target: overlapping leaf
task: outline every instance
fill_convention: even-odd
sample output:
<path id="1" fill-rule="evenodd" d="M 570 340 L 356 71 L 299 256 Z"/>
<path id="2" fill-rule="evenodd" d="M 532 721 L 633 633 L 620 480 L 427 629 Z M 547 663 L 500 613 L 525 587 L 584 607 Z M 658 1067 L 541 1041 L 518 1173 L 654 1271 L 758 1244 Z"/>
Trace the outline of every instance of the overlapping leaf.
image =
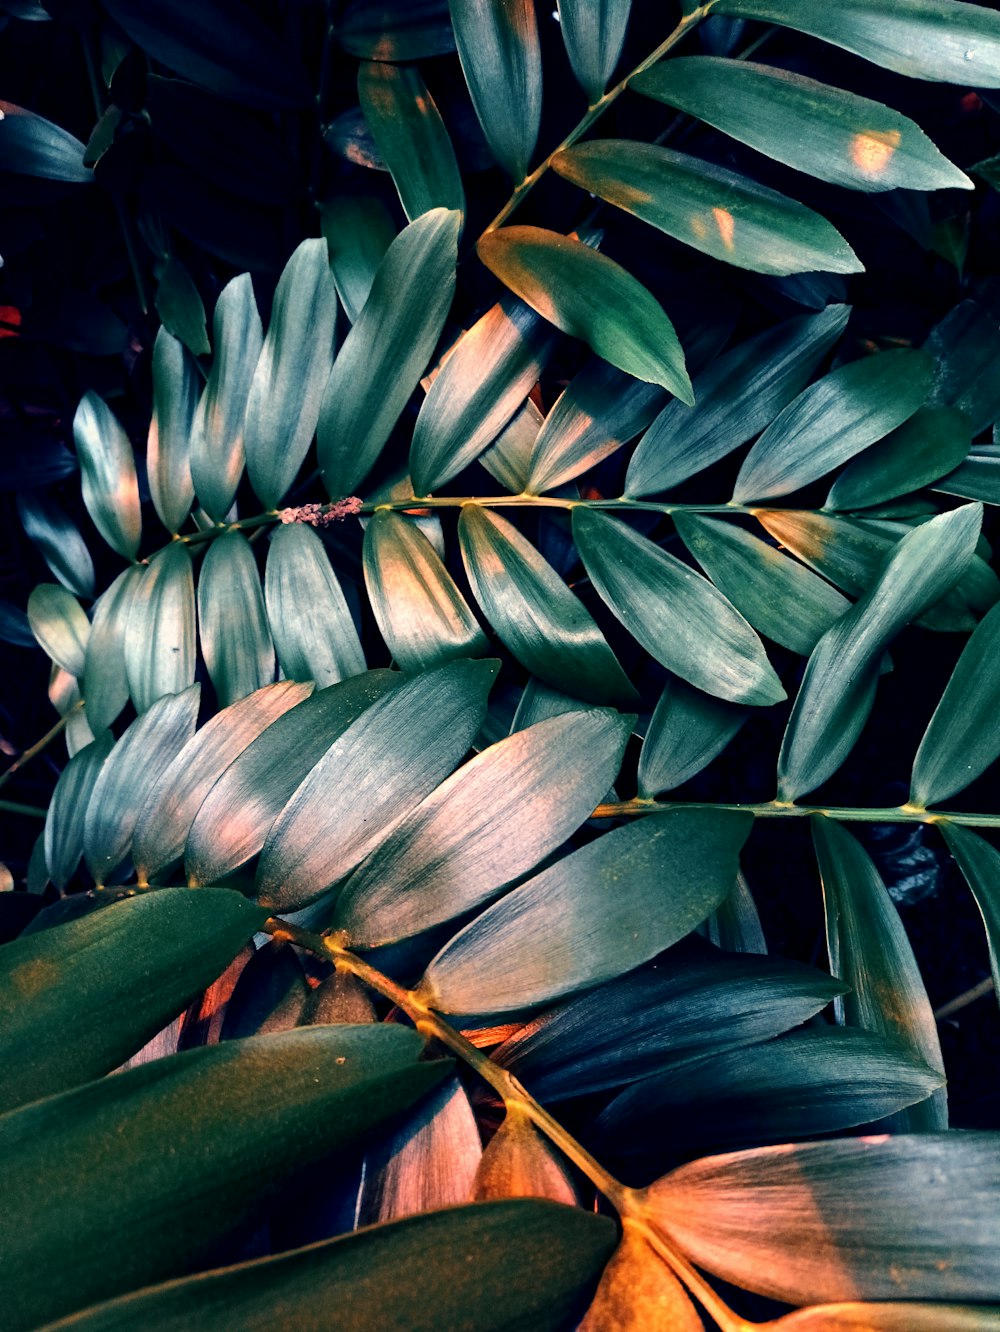
<path id="1" fill-rule="evenodd" d="M 151 498 L 161 520 L 171 534 L 175 534 L 188 515 L 194 494 L 190 468 L 190 443 L 200 381 L 196 366 L 182 343 L 161 327 L 155 342 L 153 354 L 153 409 L 147 444 L 146 462 Z"/>
<path id="2" fill-rule="evenodd" d="M 246 538 L 240 531 L 225 532 L 213 541 L 202 565 L 198 590 L 198 614 L 201 651 L 220 706 L 225 707 L 271 682 L 274 676 L 275 658 L 256 561 Z"/>
<path id="3" fill-rule="evenodd" d="M 196 618 L 193 567 L 188 547 L 182 542 L 176 541 L 160 550 L 131 589 L 122 584 L 122 611 L 116 602 L 113 612 L 116 619 L 128 605 L 123 638 L 125 671 L 130 694 L 140 714 L 166 694 L 179 693 L 194 682 L 196 667 Z"/>
<path id="4" fill-rule="evenodd" d="M 138 488 L 133 450 L 127 435 L 103 399 L 91 390 L 82 398 L 73 421 L 73 433 L 80 464 L 84 503 L 100 533 L 111 546 L 127 559 L 134 559 L 138 550 L 141 528 Z"/>

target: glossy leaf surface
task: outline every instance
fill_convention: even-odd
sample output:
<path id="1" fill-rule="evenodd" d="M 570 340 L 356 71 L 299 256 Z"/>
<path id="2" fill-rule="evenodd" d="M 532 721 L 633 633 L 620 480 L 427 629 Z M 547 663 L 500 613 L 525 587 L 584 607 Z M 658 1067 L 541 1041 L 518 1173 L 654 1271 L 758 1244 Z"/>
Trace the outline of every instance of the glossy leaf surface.
<path id="1" fill-rule="evenodd" d="M 85 146 L 66 130 L 32 111 L 6 101 L 0 101 L 0 166 L 4 171 L 73 183 L 92 183 L 94 173 L 84 164 Z"/>
<path id="2" fill-rule="evenodd" d="M 57 502 L 52 500 L 43 491 L 20 491 L 17 497 L 17 512 L 26 533 L 39 550 L 51 571 L 62 585 L 75 595 L 88 598 L 93 597 L 95 588 L 95 575 L 92 557 L 78 528 Z"/>
<path id="3" fill-rule="evenodd" d="M 91 628 L 85 612 L 75 597 L 65 587 L 55 584 L 39 584 L 30 593 L 27 606 L 27 616 L 34 637 L 53 661 L 74 676 L 81 677 L 84 672 L 86 654 Z"/>
<path id="4" fill-rule="evenodd" d="M 138 550 L 141 528 L 138 488 L 133 450 L 127 435 L 105 402 L 95 392 L 87 392 L 81 400 L 73 421 L 73 433 L 80 464 L 84 502 L 99 532 L 116 551 L 127 559 L 134 559 Z"/>
<path id="5" fill-rule="evenodd" d="M 750 715 L 748 710 L 692 688 L 679 679 L 671 677 L 665 685 L 648 725 L 639 758 L 638 773 L 638 792 L 640 797 L 648 799 L 678 786 L 699 772 L 722 751 Z"/>
<path id="6" fill-rule="evenodd" d="M 380 198 L 364 195 L 336 195 L 323 205 L 321 216 L 322 231 L 328 243 L 331 266 L 340 299 L 350 323 L 355 322 L 368 297 L 378 266 L 397 233 L 389 210 Z"/>
<path id="7" fill-rule="evenodd" d="M 196 366 L 183 344 L 162 327 L 157 335 L 153 352 L 153 411 L 147 443 L 146 464 L 151 498 L 161 521 L 171 534 L 176 533 L 188 515 L 194 495 L 190 469 L 190 442 L 200 380 Z"/>
<path id="8" fill-rule="evenodd" d="M 256 561 L 247 539 L 240 531 L 230 531 L 212 541 L 203 563 L 198 584 L 198 612 L 201 652 L 220 706 L 225 707 L 271 682 L 274 676 L 275 658 Z"/>
<path id="9" fill-rule="evenodd" d="M 985 926 L 995 993 L 1000 994 L 1000 854 L 984 838 L 970 830 L 943 820 L 939 826 L 947 844 L 971 890 L 978 906 Z"/>
<path id="10" fill-rule="evenodd" d="M 87 648 L 83 684 L 88 718 L 96 732 L 110 725 L 117 719 L 129 698 L 129 685 L 126 673 L 125 646 L 128 620 L 132 599 L 147 570 L 141 565 L 134 565 L 123 571 L 95 603 Z"/>
<path id="11" fill-rule="evenodd" d="M 173 542 L 160 551 L 151 561 L 131 592 L 124 635 L 124 661 L 130 694 L 138 712 L 142 713 L 164 695 L 178 693 L 193 683 L 196 669 L 196 615 L 192 559 L 187 546 L 181 542 Z"/>
<path id="12" fill-rule="evenodd" d="M 574 74 L 592 104 L 599 100 L 615 70 L 625 37 L 632 0 L 556 0 L 560 29 Z"/>
<path id="13" fill-rule="evenodd" d="M 942 478 L 960 464 L 969 451 L 971 436 L 968 421 L 959 410 L 948 408 L 924 407 L 885 437 L 854 459 L 835 481 L 827 498 L 826 507 L 832 509 L 858 509 L 884 503 L 899 496 L 907 495 Z"/>
<path id="14" fill-rule="evenodd" d="M 83 851 L 85 814 L 90 797 L 102 767 L 115 741 L 110 731 L 104 730 L 98 734 L 94 741 L 77 752 L 66 765 L 57 781 L 47 813 L 44 834 L 44 851 L 48 877 L 61 893 L 78 866 Z"/>

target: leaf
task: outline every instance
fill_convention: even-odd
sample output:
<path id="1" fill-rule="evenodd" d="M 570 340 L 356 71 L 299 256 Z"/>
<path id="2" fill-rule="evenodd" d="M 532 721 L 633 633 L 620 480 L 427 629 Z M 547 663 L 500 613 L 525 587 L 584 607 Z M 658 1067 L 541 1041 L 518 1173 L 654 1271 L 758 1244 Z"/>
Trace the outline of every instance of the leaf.
<path id="1" fill-rule="evenodd" d="M 446 0 L 354 0 L 345 9 L 336 25 L 335 38 L 346 51 L 363 58 L 391 61 L 417 60 L 450 53 L 456 47 Z"/>
<path id="2" fill-rule="evenodd" d="M 193 428 L 190 449 L 190 464 L 193 482 L 200 503 L 217 522 L 223 520 L 232 504 L 244 468 L 244 422 L 248 395 L 262 346 L 263 334 L 249 273 L 231 280 L 222 291 L 216 304 L 213 325 L 215 356 L 210 374 L 199 404 Z"/>
<path id="3" fill-rule="evenodd" d="M 366 529 L 363 551 L 365 581 L 372 610 L 395 662 L 404 670 L 425 670 L 455 658 L 484 656 L 490 645 L 468 605 L 431 543 L 416 526 L 400 515 L 385 509 L 375 511 Z"/>
<path id="4" fill-rule="evenodd" d="M 333 360 L 333 341 L 337 302 L 325 241 L 313 238 L 300 243 L 285 266 L 275 292 L 270 324 L 247 395 L 244 441 L 248 474 L 252 487 L 267 509 L 276 509 L 295 480 L 316 429 L 322 398 Z"/>
<path id="5" fill-rule="evenodd" d="M 950 1332 L 996 1332 L 1000 1327 L 1000 1306 L 964 1306 L 938 1303 L 920 1304 L 908 1301 L 889 1303 L 866 1303 L 850 1302 L 815 1306 L 794 1311 L 766 1325 L 775 1332 L 787 1329 L 802 1332 L 939 1332 L 944 1327 Z"/>
<path id="6" fill-rule="evenodd" d="M 165 329 L 184 344 L 194 356 L 207 355 L 211 349 L 207 334 L 205 310 L 200 294 L 186 267 L 175 256 L 168 256 L 160 272 L 155 299 L 155 307 Z"/>
<path id="7" fill-rule="evenodd" d="M 651 1143 L 669 1142 L 671 1153 L 684 1154 L 812 1137 L 875 1121 L 927 1097 L 945 1081 L 913 1055 L 905 1045 L 850 1028 L 818 1026 L 797 1031 L 777 1040 L 723 1052 L 642 1079 L 619 1094 L 602 1112 L 596 1124 L 607 1140 L 623 1142 L 625 1151 L 648 1151 Z"/>
<path id="8" fill-rule="evenodd" d="M 153 355 L 153 409 L 147 444 L 146 462 L 150 493 L 154 506 L 164 525 L 171 534 L 176 534 L 189 514 L 194 495 L 189 459 L 190 441 L 200 382 L 196 367 L 182 343 L 161 327 L 155 341 Z"/>
<path id="9" fill-rule="evenodd" d="M 638 793 L 640 798 L 648 799 L 679 786 L 707 766 L 726 746 L 750 715 L 747 710 L 692 688 L 679 679 L 669 677 L 647 727 L 638 763 Z"/>
<path id="10" fill-rule="evenodd" d="M 630 82 L 631 88 L 694 116 L 769 157 L 825 181 L 863 191 L 899 189 L 926 190 L 974 187 L 966 175 L 943 156 L 912 120 L 881 104 L 778 67 L 701 55 L 660 62 Z"/>
<path id="11" fill-rule="evenodd" d="M 744 176 L 706 161 L 659 146 L 619 138 L 582 143 L 554 155 L 553 168 L 565 178 L 693 248 L 740 268 L 775 275 L 817 271 L 847 273 L 863 271 L 863 265 L 840 233 L 826 219 L 801 204 Z"/>
<path id="12" fill-rule="evenodd" d="M 44 852 L 48 877 L 61 894 L 77 868 L 83 852 L 85 812 L 95 783 L 115 740 L 109 731 L 102 730 L 92 743 L 79 750 L 70 760 L 58 778 L 47 813 L 44 832 Z"/>
<path id="13" fill-rule="evenodd" d="M 479 459 L 482 467 L 506 489 L 514 494 L 523 494 L 529 471 L 531 455 L 543 418 L 541 413 L 530 397 L 517 412 L 493 443 Z"/>
<path id="14" fill-rule="evenodd" d="M 677 512 L 672 517 L 681 539 L 715 585 L 759 632 L 795 652 L 808 656 L 824 633 L 850 607 L 850 603 L 828 583 L 778 550 L 729 522 L 710 519 L 698 514 Z"/>
<path id="15" fill-rule="evenodd" d="M 224 708 L 273 681 L 275 658 L 257 564 L 246 537 L 239 530 L 224 533 L 212 542 L 201 569 L 198 590 L 198 614 L 202 655 L 220 706 Z"/>
<path id="16" fill-rule="evenodd" d="M 117 902 L 51 930 L 43 930 L 0 947 L 0 1045 L 6 1073 L 0 1099 L 0 1112 L 61 1092 L 111 1072 L 189 1004 L 223 970 L 263 922 L 265 913 L 235 892 L 212 888 L 196 893 L 186 889 L 169 889 Z M 72 1031 L 71 1042 L 59 1037 Z"/>
<path id="17" fill-rule="evenodd" d="M 532 226 L 507 226 L 485 233 L 476 250 L 485 266 L 532 308 L 563 331 L 586 342 L 596 354 L 633 377 L 660 385 L 685 402 L 694 402 L 681 347 L 673 327 L 662 308 L 646 288 L 620 266 L 579 240 Z"/>
<path id="18" fill-rule="evenodd" d="M 925 353 L 902 348 L 867 357 L 840 367 L 801 393 L 764 432 L 745 458 L 734 489 L 733 502 L 740 503 L 787 494 L 812 482 L 882 438 L 913 415 L 925 400 L 931 386 L 932 364 Z"/>
<path id="19" fill-rule="evenodd" d="M 955 859 L 974 897 L 983 919 L 986 932 L 995 993 L 1000 994 L 1000 855 L 984 838 L 948 820 L 941 820 L 938 825 L 948 847 Z"/>
<path id="20" fill-rule="evenodd" d="M 258 867 L 255 896 L 273 910 L 286 911 L 307 904 L 355 867 L 455 767 L 478 733 L 486 712 L 486 697 L 497 669 L 494 662 L 457 661 L 409 678 L 360 716 L 329 748 L 301 781 L 270 828 Z M 429 715 L 435 718 L 434 732 L 428 734 L 422 724 Z M 325 829 L 323 837 L 317 840 L 317 828 Z"/>
<path id="21" fill-rule="evenodd" d="M 933 328 L 925 341 L 923 349 L 934 357 L 936 362 L 934 386 L 928 400 L 929 405 L 956 407 L 968 416 L 973 438 L 992 424 L 1000 414 L 1000 375 L 996 366 L 1000 355 L 1000 326 L 996 317 L 974 301 L 963 300 Z"/>
<path id="22" fill-rule="evenodd" d="M 61 584 L 76 596 L 92 599 L 95 589 L 95 576 L 92 558 L 79 529 L 57 502 L 41 490 L 22 490 L 17 493 L 17 512 L 23 528 L 42 555 L 51 571 Z"/>
<path id="23" fill-rule="evenodd" d="M 614 781 L 631 728 L 631 717 L 590 709 L 558 716 L 517 732 L 480 752 L 426 798 L 354 872 L 337 901 L 333 927 L 346 933 L 350 946 L 365 949 L 408 938 L 453 919 L 493 899 L 505 887 L 538 865 L 583 823 Z"/>
<path id="24" fill-rule="evenodd" d="M 85 146 L 69 132 L 31 111 L 6 101 L 0 101 L 0 170 L 53 180 L 74 183 L 92 183 L 94 172 L 84 165 Z"/>
<path id="25" fill-rule="evenodd" d="M 77 678 L 53 663 L 50 672 L 48 694 L 49 700 L 60 716 L 67 720 L 63 733 L 68 755 L 72 757 L 95 738 L 81 704 L 83 702 Z"/>
<path id="26" fill-rule="evenodd" d="M 738 865 L 738 854 L 753 822 L 748 814 L 692 809 L 668 811 L 613 830 L 568 856 L 507 895 L 459 932 L 433 959 L 416 991 L 433 1008 L 461 1014 L 516 1012 L 617 977 L 659 953 L 690 932 L 730 891 Z"/>
<path id="27" fill-rule="evenodd" d="M 573 72 L 592 105 L 600 99 L 616 68 L 625 38 L 632 0 L 556 0 L 560 29 Z"/>
<path id="28" fill-rule="evenodd" d="M 974 446 L 965 459 L 957 468 L 939 481 L 934 489 L 943 493 L 973 499 L 978 499 L 991 504 L 1000 504 L 1000 447 L 985 445 L 978 447 Z"/>
<path id="29" fill-rule="evenodd" d="M 602 360 L 594 358 L 579 371 L 553 406 L 535 440 L 525 491 L 531 494 L 541 494 L 564 484 L 604 459 L 648 426 L 663 405 L 664 393 L 659 387 L 628 376 Z"/>
<path id="30" fill-rule="evenodd" d="M 80 677 L 84 674 L 85 658 L 90 631 L 90 624 L 84 611 L 75 597 L 61 584 L 40 584 L 33 589 L 28 599 L 27 616 L 34 637 L 53 661 L 74 676 Z"/>
<path id="31" fill-rule="evenodd" d="M 893 549 L 879 575 L 859 601 L 828 630 L 811 654 L 783 739 L 778 765 L 778 799 L 789 802 L 820 785 L 838 768 L 853 747 L 872 707 L 881 658 L 888 643 L 904 626 L 940 599 L 956 582 L 972 558 L 981 522 L 981 506 L 968 505 L 937 517 L 910 532 Z"/>
<path id="32" fill-rule="evenodd" d="M 850 833 L 826 817 L 815 815 L 810 819 L 823 888 L 830 970 L 852 987 L 836 1005 L 841 1022 L 900 1042 L 944 1079 L 944 1066 L 935 1019 L 915 959 L 897 911 L 869 855 Z M 942 1088 L 926 1104 L 909 1111 L 902 1122 L 904 1131 L 947 1128 L 947 1095 Z"/>
<path id="33" fill-rule="evenodd" d="M 196 669 L 196 617 L 192 562 L 188 547 L 177 540 L 154 556 L 131 592 L 128 602 L 128 616 L 123 637 L 125 669 L 129 690 L 137 711 L 142 713 L 164 695 L 178 693 L 193 683 Z"/>
<path id="34" fill-rule="evenodd" d="M 448 1071 L 451 1061 L 416 1062 L 423 1043 L 416 1033 L 395 1025 L 315 1027 L 197 1049 L 147 1064 L 4 1116 L 0 1122 L 5 1197 L 2 1236 L 7 1257 L 0 1291 L 10 1332 L 35 1327 L 101 1299 L 195 1270 L 209 1258 L 216 1241 L 257 1216 L 263 1203 L 278 1196 L 292 1173 L 310 1169 L 407 1106 Z M 127 1232 L 130 1238 L 111 1263 L 107 1261 L 108 1236 Z M 197 1144 L 197 1150 L 164 1151 L 164 1143 Z M 57 1265 L 50 1260 L 55 1251 L 66 1255 Z"/>
<path id="35" fill-rule="evenodd" d="M 264 592 L 267 614 L 280 666 L 286 678 L 315 681 L 319 689 L 365 671 L 366 663 L 354 620 L 320 538 L 308 527 L 299 523 L 281 526 L 272 536 L 268 553 Z"/>
<path id="36" fill-rule="evenodd" d="M 391 1326 L 413 1332 L 432 1332 L 466 1323 L 481 1332 L 502 1332 L 517 1325 L 538 1332 L 562 1332 L 595 1280 L 616 1239 L 612 1220 L 548 1201 L 520 1199 L 483 1203 L 416 1216 L 236 1267 L 146 1291 L 81 1314 L 71 1325 L 86 1329 L 110 1329 L 141 1325 L 151 1331 L 195 1323 L 202 1332 L 227 1332 L 234 1326 L 308 1325 L 318 1309 L 348 1309 L 355 1332 L 382 1332 Z M 399 1273 L 420 1269 L 419 1282 L 399 1281 Z"/>
<path id="37" fill-rule="evenodd" d="M 567 688 L 588 702 L 628 704 L 637 696 L 594 620 L 552 567 L 513 525 L 489 510 L 470 504 L 462 507 L 458 528 L 465 568 L 474 593 L 492 627 L 517 660 L 539 678 L 558 688 Z"/>
<path id="38" fill-rule="evenodd" d="M 410 466 L 415 495 L 429 495 L 478 457 L 507 425 L 539 379 L 554 350 L 557 339 L 553 329 L 527 306 L 509 295 L 502 298 L 461 337 L 432 384 L 418 414 L 410 451 Z"/>
<path id="39" fill-rule="evenodd" d="M 133 833 L 142 805 L 162 774 L 194 733 L 200 699 L 200 685 L 195 684 L 180 693 L 164 696 L 132 723 L 117 742 L 102 767 L 88 803 L 84 824 L 84 858 L 96 884 L 106 884 L 109 875 L 121 865 L 130 851 Z"/>
<path id="40" fill-rule="evenodd" d="M 913 78 L 984 87 L 1000 87 L 1000 14 L 955 0 L 899 0 L 888 14 L 874 11 L 864 0 L 845 0 L 833 10 L 822 0 L 797 0 L 793 7 L 784 0 L 723 0 L 712 12 L 783 25 L 819 38 L 854 53 L 882 67 Z"/>
<path id="41" fill-rule="evenodd" d="M 329 248 L 331 266 L 340 299 L 350 323 L 355 322 L 367 299 L 378 267 L 397 233 L 386 205 L 377 197 L 358 195 L 336 195 L 323 204 L 321 212 L 321 228 Z"/>
<path id="42" fill-rule="evenodd" d="M 542 109 L 542 69 L 541 52 L 533 0 L 450 0 L 451 21 L 462 69 L 476 113 L 493 155 L 517 185 L 526 177 L 536 145 Z"/>
<path id="43" fill-rule="evenodd" d="M 484 1149 L 473 1187 L 472 1197 L 476 1200 L 522 1197 L 546 1198 L 559 1203 L 575 1207 L 577 1198 L 568 1170 L 568 1163 L 556 1153 L 554 1146 L 542 1135 L 522 1108 L 514 1103 L 507 1107 L 503 1121 Z"/>
<path id="44" fill-rule="evenodd" d="M 239 0 L 106 0 L 109 13 L 133 41 L 155 59 L 190 80 L 235 101 L 272 110 L 304 107 L 309 99 L 310 82 L 300 62 L 279 33 Z"/>
<path id="45" fill-rule="evenodd" d="M 125 649 L 128 618 L 133 597 L 146 572 L 145 566 L 133 565 L 122 572 L 95 603 L 91 628 L 87 645 L 83 684 L 88 719 L 92 724 L 95 733 L 109 726 L 117 719 L 129 698 L 129 687 L 126 672 Z"/>
<path id="46" fill-rule="evenodd" d="M 195 816 L 212 787 L 243 751 L 280 717 L 308 697 L 313 687 L 285 681 L 267 686 L 215 714 L 189 740 L 155 782 L 138 814 L 133 841 L 132 856 L 141 885 L 180 858 Z"/>
<path id="47" fill-rule="evenodd" d="M 573 536 L 587 572 L 599 595 L 640 644 L 668 669 L 707 693 L 738 703 L 767 706 L 786 697 L 783 689 L 768 660 L 762 644 L 748 623 L 711 583 L 620 521 L 578 506 L 573 513 Z"/>
<path id="48" fill-rule="evenodd" d="M 318 692 L 276 721 L 244 751 L 218 779 L 196 815 L 186 845 L 186 866 L 190 882 L 203 885 L 222 878 L 260 851 L 268 831 L 292 793 L 325 752 L 362 712 L 393 688 L 402 679 L 398 674 L 382 670 L 371 671 Z"/>
<path id="49" fill-rule="evenodd" d="M 442 330 L 454 292 L 460 214 L 437 207 L 405 227 L 386 252 L 363 309 L 339 351 L 323 395 L 318 432 L 319 466 L 329 494 L 334 497 L 349 495 L 368 474 L 426 368 Z"/>
<path id="50" fill-rule="evenodd" d="M 465 213 L 464 191 L 452 144 L 437 107 L 418 69 L 413 65 L 402 66 L 382 61 L 362 62 L 357 75 L 360 104 L 379 150 L 393 178 L 407 219 L 411 221 L 437 207 Z"/>
<path id="51" fill-rule="evenodd" d="M 761 1148 L 693 1161 L 661 1179 L 647 1190 L 647 1210 L 692 1262 L 734 1284 L 790 1303 L 866 1299 L 996 1299 L 998 1158 L 996 1134 L 965 1132 L 957 1134 L 883 1135 Z"/>
<path id="52" fill-rule="evenodd" d="M 805 386 L 812 373 L 846 327 L 850 309 L 847 305 L 831 305 L 819 313 L 789 320 L 736 346 L 695 379 L 695 407 L 678 402 L 668 403 L 638 445 L 629 464 L 625 488 L 626 497 L 641 497 L 667 490 L 726 455 L 764 428 Z"/>
<path id="53" fill-rule="evenodd" d="M 80 465 L 83 499 L 90 515 L 103 538 L 127 560 L 137 556 L 141 530 L 141 519 L 133 449 L 128 437 L 104 401 L 95 392 L 88 392 L 82 397 L 73 421 L 73 433 Z"/>
<path id="54" fill-rule="evenodd" d="M 987 613 L 968 640 L 921 741 L 913 766 L 909 802 L 918 809 L 937 804 L 966 787 L 986 770 L 1000 754 L 1000 728 L 996 725 L 1000 702 L 1000 673 L 997 669 L 997 655 L 1000 648 L 1000 605 Z"/>
<path id="55" fill-rule="evenodd" d="M 690 1061 L 773 1038 L 814 1016 L 847 987 L 828 975 L 804 964 L 752 955 L 720 955 L 707 947 L 692 956 L 670 956 L 548 1010 L 499 1046 L 492 1056 L 544 1101 L 562 1100 L 634 1082 L 659 1068 L 689 1065 Z"/>
<path id="56" fill-rule="evenodd" d="M 702 1332 L 704 1324 L 683 1286 L 667 1264 L 651 1247 L 632 1222 L 625 1221 L 621 1242 L 604 1271 L 594 1299 L 577 1332 L 639 1332 L 658 1323 L 672 1332 Z"/>
<path id="57" fill-rule="evenodd" d="M 923 407 L 890 434 L 855 458 L 834 482 L 824 506 L 831 509 L 856 509 L 870 507 L 916 491 L 939 480 L 961 463 L 969 451 L 971 436 L 968 421 L 964 414 L 953 408 Z"/>

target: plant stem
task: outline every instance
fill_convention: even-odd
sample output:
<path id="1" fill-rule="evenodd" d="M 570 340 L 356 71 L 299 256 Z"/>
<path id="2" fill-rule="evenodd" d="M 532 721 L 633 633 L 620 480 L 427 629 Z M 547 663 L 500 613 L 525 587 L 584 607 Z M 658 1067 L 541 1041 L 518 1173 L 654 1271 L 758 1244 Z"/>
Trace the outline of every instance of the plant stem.
<path id="1" fill-rule="evenodd" d="M 15 814 L 44 819 L 47 817 L 47 810 L 40 807 L 0 799 L 0 812 Z"/>
<path id="2" fill-rule="evenodd" d="M 82 700 L 74 704 L 55 724 L 51 729 L 36 742 L 22 753 L 0 776 L 1 787 L 32 759 L 42 752 L 55 739 L 62 733 L 72 716 L 84 706 Z"/>
<path id="3" fill-rule="evenodd" d="M 908 823 L 932 824 L 950 822 L 969 827 L 1000 828 L 1000 814 L 983 814 L 946 810 L 923 810 L 908 806 L 871 808 L 818 806 L 790 804 L 776 801 L 753 804 L 701 802 L 665 802 L 637 798 L 632 800 L 599 805 L 593 812 L 591 818 L 629 817 L 667 812 L 676 809 L 702 808 L 748 812 L 759 818 L 786 817 L 806 817 L 816 813 L 843 822 Z"/>
<path id="4" fill-rule="evenodd" d="M 758 1326 L 743 1319 L 730 1309 L 704 1278 L 697 1272 L 649 1217 L 641 1212 L 635 1216 L 629 1216 L 628 1221 L 642 1234 L 646 1241 L 670 1268 L 707 1311 L 723 1332 L 746 1332 Z"/>
<path id="5" fill-rule="evenodd" d="M 995 988 L 993 978 L 990 976 L 946 1003 L 934 1011 L 934 1016 L 937 1021 L 945 1019 L 983 997 L 991 993 Z"/>
<path id="6" fill-rule="evenodd" d="M 551 167 L 555 156 L 575 144 L 626 90 L 631 80 L 656 63 L 705 17 L 711 6 L 707 4 L 695 9 L 684 16 L 673 30 L 657 48 L 587 109 L 585 115 L 569 133 L 530 174 L 516 186 L 508 200 L 482 234 L 487 235 L 500 227 L 517 208 Z"/>

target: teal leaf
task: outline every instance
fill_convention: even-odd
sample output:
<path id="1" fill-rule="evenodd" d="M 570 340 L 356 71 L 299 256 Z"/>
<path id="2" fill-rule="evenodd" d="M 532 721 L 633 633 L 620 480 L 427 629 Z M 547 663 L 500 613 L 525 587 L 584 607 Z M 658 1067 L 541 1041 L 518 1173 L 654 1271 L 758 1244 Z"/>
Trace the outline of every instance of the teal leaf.
<path id="1" fill-rule="evenodd" d="M 347 51 L 361 58 L 400 62 L 450 54 L 455 47 L 447 0 L 351 0 L 343 9 L 335 29 L 335 40 Z"/>
<path id="2" fill-rule="evenodd" d="M 61 894 L 76 870 L 83 852 L 85 814 L 90 797 L 102 767 L 115 742 L 111 732 L 103 729 L 91 743 L 78 750 L 69 761 L 57 781 L 47 813 L 44 831 L 45 861 L 49 879 Z"/>
<path id="3" fill-rule="evenodd" d="M 154 556 L 131 592 L 128 601 L 128 615 L 124 635 L 124 661 L 129 690 L 137 711 L 142 713 L 164 695 L 179 693 L 194 682 L 196 667 L 196 612 L 192 561 L 187 545 L 176 540 Z"/>
<path id="4" fill-rule="evenodd" d="M 80 464 L 84 503 L 99 532 L 116 551 L 127 559 L 134 559 L 137 555 L 141 531 L 141 518 L 134 455 L 130 439 L 104 401 L 95 392 L 87 392 L 81 400 L 73 421 L 73 433 Z"/>
<path id="5" fill-rule="evenodd" d="M 671 676 L 666 683 L 647 727 L 638 763 L 638 793 L 640 798 L 647 799 L 675 788 L 699 772 L 721 752 L 749 717 L 749 710 L 704 693 Z"/>
<path id="6" fill-rule="evenodd" d="M 95 588 L 95 573 L 91 554 L 78 528 L 57 501 L 41 490 L 21 490 L 17 496 L 17 512 L 25 532 L 42 555 L 51 571 L 61 584 L 76 596 L 92 599 Z"/>
<path id="7" fill-rule="evenodd" d="M 981 836 L 948 820 L 941 820 L 938 825 L 950 851 L 954 857 L 975 899 L 985 925 L 995 995 L 1000 996 L 1000 854 Z"/>
<path id="8" fill-rule="evenodd" d="M 155 307 L 165 329 L 185 345 L 194 356 L 207 355 L 211 349 L 208 338 L 204 305 L 197 288 L 186 267 L 172 254 L 165 261 L 159 275 L 155 301 Z"/>
<path id="9" fill-rule="evenodd" d="M 0 101 L 0 168 L 4 171 L 72 183 L 93 183 L 93 172 L 84 163 L 85 145 L 67 131 L 36 113 L 6 101 Z"/>
<path id="10" fill-rule="evenodd" d="M 397 233 L 389 210 L 381 199 L 372 196 L 338 194 L 324 203 L 321 212 L 321 229 L 328 244 L 331 266 L 339 297 L 350 322 L 355 322 L 367 299 L 378 267 Z"/>
<path id="11" fill-rule="evenodd" d="M 574 74 L 593 105 L 603 94 L 616 68 L 624 41 L 631 7 L 631 0 L 556 0 L 560 29 Z"/>
<path id="12" fill-rule="evenodd" d="M 83 685 L 87 716 L 95 733 L 109 726 L 117 719 L 129 698 L 129 686 L 126 670 L 125 649 L 128 619 L 133 596 L 144 579 L 146 567 L 133 564 L 123 571 L 95 603 L 91 628 L 87 646 Z"/>
<path id="13" fill-rule="evenodd" d="M 79 678 L 84 674 L 86 654 L 91 627 L 86 614 L 77 599 L 64 586 L 56 584 L 40 584 L 32 590 L 27 602 L 27 617 L 34 637 L 50 658 L 70 674 Z"/>
<path id="14" fill-rule="evenodd" d="M 271 682 L 275 672 L 275 658 L 257 564 L 247 538 L 239 530 L 221 534 L 212 542 L 201 569 L 198 588 L 198 612 L 201 652 L 220 706 L 225 707 Z"/>
<path id="15" fill-rule="evenodd" d="M 867 508 L 912 493 L 943 478 L 962 462 L 969 450 L 971 437 L 968 419 L 958 409 L 943 407 L 923 407 L 884 438 L 858 455 L 836 479 L 828 495 L 825 507 L 836 510 Z"/>
<path id="16" fill-rule="evenodd" d="M 162 522 L 171 534 L 176 534 L 189 514 L 194 494 L 190 468 L 190 442 L 200 380 L 196 364 L 182 343 L 161 326 L 155 341 L 153 353 L 153 408 L 147 443 L 146 464 L 151 499 Z"/>

